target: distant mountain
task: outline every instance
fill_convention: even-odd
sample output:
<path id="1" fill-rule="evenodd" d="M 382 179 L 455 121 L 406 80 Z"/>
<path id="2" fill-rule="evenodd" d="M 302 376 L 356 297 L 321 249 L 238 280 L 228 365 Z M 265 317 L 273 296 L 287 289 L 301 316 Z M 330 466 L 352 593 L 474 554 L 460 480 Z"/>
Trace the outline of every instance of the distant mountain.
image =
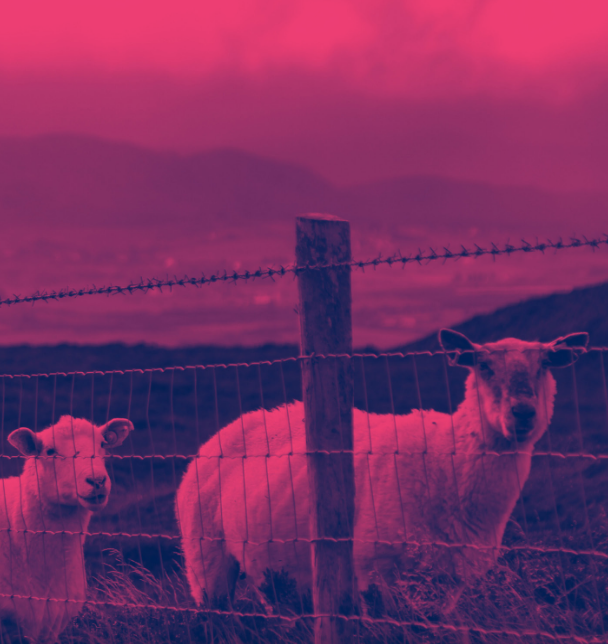
<path id="1" fill-rule="evenodd" d="M 588 228 L 604 221 L 608 206 L 608 195 L 599 193 L 556 194 L 529 187 L 496 186 L 483 183 L 424 176 L 397 178 L 344 189 L 337 188 L 307 169 L 292 164 L 263 158 L 232 149 L 217 150 L 185 156 L 170 152 L 148 150 L 130 144 L 68 134 L 42 136 L 28 139 L 0 138 L 0 217 L 32 224 L 52 222 L 54 226 L 133 225 L 220 227 L 289 221 L 298 213 L 319 211 L 328 212 L 350 219 L 356 227 L 398 227 L 405 236 L 416 237 L 415 228 L 437 227 L 437 233 L 475 227 L 478 232 L 500 230 L 506 233 L 541 234 L 561 228 L 570 234 L 585 224 Z"/>
<path id="2" fill-rule="evenodd" d="M 228 226 L 261 218 L 269 222 L 276 217 L 284 218 L 331 203 L 332 188 L 320 178 L 302 168 L 257 157 L 235 150 L 219 150 L 185 157 L 175 153 L 148 150 L 132 145 L 72 135 L 51 135 L 29 139 L 0 139 L 0 214 L 10 214 L 33 223 L 50 219 L 57 225 L 124 225 L 201 223 L 210 226 Z"/>

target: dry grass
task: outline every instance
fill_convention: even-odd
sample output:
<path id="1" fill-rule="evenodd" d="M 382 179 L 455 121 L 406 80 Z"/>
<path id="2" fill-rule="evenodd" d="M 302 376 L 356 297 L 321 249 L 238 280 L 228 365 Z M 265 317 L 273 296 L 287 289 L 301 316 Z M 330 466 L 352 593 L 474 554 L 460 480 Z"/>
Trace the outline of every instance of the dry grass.
<path id="1" fill-rule="evenodd" d="M 444 580 L 434 578 L 431 567 L 411 571 L 394 587 L 373 589 L 365 595 L 364 617 L 355 627 L 355 641 L 373 644 L 461 643 L 465 632 L 471 642 L 487 644 L 514 642 L 541 644 L 558 641 L 606 641 L 604 633 L 608 633 L 608 558 L 513 549 L 502 552 L 493 570 L 465 590 L 453 612 L 446 617 L 439 608 L 448 589 Z M 204 643 L 255 644 L 264 642 L 303 643 L 312 641 L 312 625 L 310 596 L 299 598 L 294 581 L 279 572 L 267 577 L 257 594 L 243 585 L 238 587 L 233 607 L 238 616 L 217 615 L 195 610 L 181 568 L 157 577 L 141 565 L 122 561 L 118 552 L 113 552 L 114 564 L 91 581 L 90 603 L 82 614 L 60 638 L 64 644 L 146 644 L 170 642 L 177 644 Z M 596 551 L 608 552 L 608 520 L 604 513 L 592 525 Z M 522 546 L 526 541 L 520 526 L 511 520 L 505 538 L 505 545 Z M 580 527 L 568 533 L 568 547 L 575 547 L 589 535 Z M 215 609 L 231 611 L 228 602 L 214 604 Z M 279 618 L 285 616 L 302 618 L 288 621 Z"/>
<path id="2" fill-rule="evenodd" d="M 82 613 L 62 635 L 60 642 L 68 644 L 154 644 L 162 642 L 180 644 L 225 642 L 231 644 L 273 642 L 311 642 L 311 628 L 310 617 L 295 622 L 283 620 L 278 615 L 293 617 L 300 603 L 293 581 L 281 574 L 275 575 L 272 584 L 263 585 L 258 594 L 243 586 L 239 587 L 232 608 L 226 600 L 214 603 L 215 614 L 198 610 L 190 596 L 183 572 L 179 567 L 173 574 L 164 573 L 161 579 L 139 564 L 122 562 L 119 552 L 114 551 L 115 565 L 107 567 L 103 576 L 97 576 L 92 580 L 89 595 L 90 602 Z M 232 610 L 240 616 L 219 614 Z M 270 602 L 272 596 L 278 599 Z"/>

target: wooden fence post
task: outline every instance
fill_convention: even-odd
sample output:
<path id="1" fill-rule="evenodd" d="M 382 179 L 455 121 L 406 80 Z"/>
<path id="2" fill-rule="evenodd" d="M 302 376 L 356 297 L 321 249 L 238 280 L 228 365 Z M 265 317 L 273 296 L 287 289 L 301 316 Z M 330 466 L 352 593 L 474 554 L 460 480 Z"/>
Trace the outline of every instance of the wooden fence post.
<path id="1" fill-rule="evenodd" d="M 353 559 L 354 500 L 355 495 L 353 445 L 353 366 L 350 358 L 302 360 L 302 380 L 305 415 L 307 458 L 311 505 L 313 596 L 315 618 L 315 644 L 345 644 L 353 641 L 354 621 L 336 616 L 354 616 L 356 605 Z M 304 270 L 298 272 L 299 307 L 302 355 L 319 354 L 352 354 L 351 292 L 350 266 Z M 299 266 L 351 261 L 349 222 L 330 215 L 311 214 L 296 218 L 296 261 Z"/>

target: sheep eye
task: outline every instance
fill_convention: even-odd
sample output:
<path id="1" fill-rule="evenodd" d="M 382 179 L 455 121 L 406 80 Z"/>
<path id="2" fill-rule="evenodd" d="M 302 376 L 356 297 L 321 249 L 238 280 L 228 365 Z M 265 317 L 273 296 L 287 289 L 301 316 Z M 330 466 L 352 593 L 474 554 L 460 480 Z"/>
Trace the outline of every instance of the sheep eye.
<path id="1" fill-rule="evenodd" d="M 46 454 L 49 456 L 55 455 L 56 454 L 56 450 L 53 448 L 49 448 L 48 450 L 47 448 Z"/>
<path id="2" fill-rule="evenodd" d="M 490 367 L 488 363 L 484 362 L 479 362 L 478 365 L 480 372 L 485 375 L 489 377 L 494 375 L 493 371 Z"/>

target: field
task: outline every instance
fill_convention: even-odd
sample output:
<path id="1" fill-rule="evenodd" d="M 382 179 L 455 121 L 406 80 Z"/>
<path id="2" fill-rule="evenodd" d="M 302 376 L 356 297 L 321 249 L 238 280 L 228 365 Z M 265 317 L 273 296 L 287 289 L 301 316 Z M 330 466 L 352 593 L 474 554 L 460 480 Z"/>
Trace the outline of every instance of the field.
<path id="1" fill-rule="evenodd" d="M 204 440 L 244 411 L 273 407 L 300 397 L 300 367 L 296 361 L 236 367 L 166 369 L 173 366 L 243 363 L 295 357 L 297 346 L 271 345 L 252 349 L 207 347 L 174 350 L 117 344 L 98 347 L 7 347 L 0 350 L 4 374 L 150 369 L 154 371 L 2 378 L 1 477 L 17 473 L 22 465 L 5 438 L 14 427 L 43 428 L 64 413 L 91 418 L 99 424 L 112 417 L 130 417 L 136 429 L 108 465 L 114 485 L 108 508 L 92 522 L 89 531 L 100 534 L 87 538 L 86 552 L 92 603 L 62 637 L 62 642 L 214 642 L 311 641 L 310 603 L 296 595 L 292 580 L 276 573 L 265 586 L 266 608 L 239 587 L 233 608 L 240 616 L 225 617 L 228 606 L 217 605 L 215 614 L 196 613 L 185 583 L 173 509 L 174 494 L 188 460 Z M 559 390 L 552 426 L 540 443 L 520 502 L 508 526 L 495 569 L 465 592 L 452 616 L 439 616 L 436 607 L 441 585 L 430 570 L 414 570 L 390 591 L 393 603 L 378 611 L 374 596 L 367 597 L 367 614 L 357 626 L 360 642 L 460 642 L 460 631 L 470 629 L 471 642 L 604 641 L 608 622 L 608 572 L 607 459 L 598 457 L 608 454 L 608 413 L 604 353 L 596 351 L 584 355 L 574 367 L 554 371 Z M 446 412 L 462 400 L 465 369 L 445 368 L 443 356 L 355 358 L 355 407 L 371 411 L 405 413 L 419 406 L 417 378 L 423 407 Z M 491 329 L 491 319 L 469 323 Z M 434 348 L 430 339 L 415 349 Z M 482 333 L 470 333 L 472 339 L 483 341 Z M 497 327 L 502 335 L 510 334 L 504 324 Z M 584 320 L 575 330 L 585 330 Z"/>

